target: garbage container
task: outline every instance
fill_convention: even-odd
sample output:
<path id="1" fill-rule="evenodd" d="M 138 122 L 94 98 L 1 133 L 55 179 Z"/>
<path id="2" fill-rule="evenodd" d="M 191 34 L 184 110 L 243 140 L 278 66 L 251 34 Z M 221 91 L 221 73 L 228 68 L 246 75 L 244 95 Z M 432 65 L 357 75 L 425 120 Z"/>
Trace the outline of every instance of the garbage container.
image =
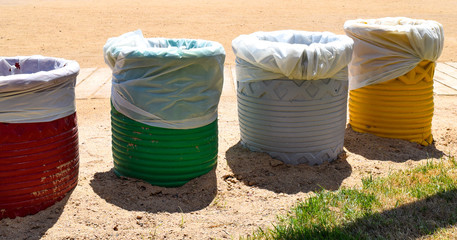
<path id="1" fill-rule="evenodd" d="M 399 17 L 397 18 L 387 18 L 363 20 L 363 19 L 347 21 L 344 26 L 346 32 L 354 41 L 354 50 L 352 62 L 349 64 L 350 92 L 349 106 L 350 124 L 354 131 L 374 134 L 381 137 L 402 139 L 428 146 L 433 140 L 431 129 L 434 108 L 433 95 L 433 78 L 435 63 L 442 51 L 444 35 L 442 25 L 434 21 L 420 20 Z"/>
<path id="2" fill-rule="evenodd" d="M 76 118 L 74 89 L 79 68 L 77 62 L 56 58 L 38 56 L 22 57 L 0 58 L 0 218 L 14 218 L 36 213 L 52 205 L 56 202 L 64 198 L 67 193 L 76 186 L 77 182 L 79 166 L 78 141 L 78 134 Z"/>
<path id="3" fill-rule="evenodd" d="M 112 93 L 111 97 L 112 145 L 114 164 L 114 171 L 117 175 L 142 179 L 154 185 L 169 187 L 181 186 L 191 179 L 205 174 L 215 167 L 217 162 L 218 140 L 217 109 L 222 89 L 225 52 L 221 44 L 211 41 L 187 39 L 144 38 L 141 31 L 135 31 L 108 40 L 104 48 L 105 61 L 112 69 Z"/>
<path id="4" fill-rule="evenodd" d="M 242 35 L 233 40 L 232 47 L 236 57 L 236 70 L 238 111 L 241 136 L 241 143 L 252 151 L 266 152 L 274 158 L 278 159 L 288 164 L 300 164 L 304 163 L 312 165 L 334 160 L 343 150 L 346 117 L 348 85 L 347 66 L 351 58 L 353 41 L 348 37 L 327 32 L 312 32 L 285 30 L 270 32 L 258 32 L 248 35 Z"/>

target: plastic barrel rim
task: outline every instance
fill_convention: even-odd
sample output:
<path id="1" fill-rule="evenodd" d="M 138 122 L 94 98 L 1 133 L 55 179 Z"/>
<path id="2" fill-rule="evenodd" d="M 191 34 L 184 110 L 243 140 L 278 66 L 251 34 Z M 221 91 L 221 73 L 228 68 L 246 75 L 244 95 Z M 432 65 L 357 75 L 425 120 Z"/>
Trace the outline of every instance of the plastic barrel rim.
<path id="1" fill-rule="evenodd" d="M 433 94 L 433 78 L 435 66 L 434 62 L 426 61 L 422 61 L 412 70 L 404 75 L 386 82 L 363 87 L 350 91 L 349 109 L 350 121 L 350 125 L 354 131 L 365 133 L 370 133 L 381 137 L 402 139 L 421 144 L 426 146 L 432 143 L 433 139 L 431 131 L 433 113 L 434 109 Z"/>
<path id="2" fill-rule="evenodd" d="M 168 187 L 177 187 L 183 185 L 192 179 L 198 177 L 207 173 L 216 166 L 217 162 L 218 136 L 218 129 L 217 120 L 203 127 L 190 129 L 169 129 L 150 126 L 136 121 L 127 117 L 119 112 L 112 106 L 111 110 L 112 140 L 112 145 L 114 165 L 114 171 L 116 175 L 141 179 L 153 185 Z"/>

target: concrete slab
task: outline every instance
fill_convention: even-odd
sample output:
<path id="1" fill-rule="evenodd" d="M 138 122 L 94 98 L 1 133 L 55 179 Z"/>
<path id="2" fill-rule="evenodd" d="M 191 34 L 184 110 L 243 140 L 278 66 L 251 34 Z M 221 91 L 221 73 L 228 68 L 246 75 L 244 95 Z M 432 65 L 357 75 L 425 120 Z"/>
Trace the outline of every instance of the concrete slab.
<path id="1" fill-rule="evenodd" d="M 236 93 L 237 86 L 236 71 L 236 67 L 235 65 L 231 65 L 231 69 L 233 82 L 235 90 Z"/>
<path id="2" fill-rule="evenodd" d="M 457 69 L 457 62 L 445 62 L 445 64 L 449 65 Z"/>
<path id="3" fill-rule="evenodd" d="M 231 67 L 230 65 L 225 65 L 224 68 L 224 82 L 222 92 L 222 96 L 235 96 L 235 89 L 234 87 L 232 74 Z"/>
<path id="4" fill-rule="evenodd" d="M 447 63 L 437 63 L 436 67 L 436 71 L 439 71 L 445 73 L 451 77 L 456 78 L 457 80 L 457 68 L 452 66 L 451 63 L 445 62 Z"/>
<path id="5" fill-rule="evenodd" d="M 103 84 L 99 89 L 92 97 L 93 98 L 97 99 L 110 98 L 111 96 L 111 91 L 112 83 L 111 79 Z"/>
<path id="6" fill-rule="evenodd" d="M 437 70 L 435 71 L 434 80 L 436 82 L 438 82 L 452 89 L 457 90 L 457 79 L 455 79 L 446 74 L 446 73 Z"/>
<path id="7" fill-rule="evenodd" d="M 107 81 L 111 80 L 111 69 L 107 68 L 98 68 L 78 85 L 77 86 L 75 91 L 76 93 L 76 99 L 88 99 L 92 97 Z"/>
<path id="8" fill-rule="evenodd" d="M 457 91 L 457 68 L 452 66 L 448 63 L 438 63 L 435 70 L 434 81 L 435 81 L 435 88 L 436 88 L 435 93 L 439 95 L 441 94 L 446 95 L 457 95 L 457 94 L 454 94 L 454 91 Z M 440 85 L 436 83 L 440 83 L 441 84 L 445 86 L 440 86 Z"/>
<path id="9" fill-rule="evenodd" d="M 443 84 L 439 81 L 435 80 L 434 85 L 434 94 L 437 95 L 457 95 L 457 90 L 454 89 L 447 86 Z"/>
<path id="10" fill-rule="evenodd" d="M 76 83 L 76 87 L 77 86 L 83 81 L 89 77 L 97 68 L 81 68 L 79 73 L 77 77 Z"/>

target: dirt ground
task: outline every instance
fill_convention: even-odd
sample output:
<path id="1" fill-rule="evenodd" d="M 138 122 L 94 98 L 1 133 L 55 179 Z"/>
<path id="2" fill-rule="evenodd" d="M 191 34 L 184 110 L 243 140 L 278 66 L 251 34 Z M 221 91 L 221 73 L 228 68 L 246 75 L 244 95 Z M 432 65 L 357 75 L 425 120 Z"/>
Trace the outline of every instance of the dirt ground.
<path id="1" fill-rule="evenodd" d="M 80 173 L 78 185 L 64 200 L 36 215 L 0 221 L 0 239 L 213 239 L 229 239 L 247 235 L 259 227 L 271 227 L 278 214 L 284 214 L 296 201 L 305 199 L 316 190 L 359 186 L 362 177 L 370 175 L 381 176 L 393 171 L 410 168 L 429 159 L 457 155 L 457 96 L 435 96 L 435 114 L 433 122 L 434 145 L 426 147 L 400 140 L 386 139 L 346 130 L 345 143 L 346 156 L 335 161 L 318 166 L 289 166 L 272 159 L 267 154 L 251 152 L 241 147 L 235 97 L 222 97 L 219 109 L 219 152 L 217 169 L 178 188 L 164 188 L 153 186 L 138 180 L 116 178 L 112 169 L 109 99 L 77 100 L 80 147 Z M 227 53 L 226 64 L 234 64 L 234 56 L 231 49 L 231 40 L 241 34 L 286 29 L 314 31 L 328 31 L 343 34 L 342 25 L 348 19 L 400 16 L 435 20 L 443 24 L 445 32 L 444 51 L 439 61 L 457 61 L 457 0 L 436 1 L 432 4 L 425 0 L 375 1 L 342 0 L 338 1 L 273 0 L 259 1 L 224 0 L 167 1 L 75 0 L 57 1 L 53 0 L 25 1 L 0 0 L 0 51 L 2 56 L 32 55 L 37 54 L 77 60 L 82 67 L 106 67 L 103 61 L 102 48 L 107 39 L 140 28 L 146 37 L 197 38 L 221 42 Z"/>

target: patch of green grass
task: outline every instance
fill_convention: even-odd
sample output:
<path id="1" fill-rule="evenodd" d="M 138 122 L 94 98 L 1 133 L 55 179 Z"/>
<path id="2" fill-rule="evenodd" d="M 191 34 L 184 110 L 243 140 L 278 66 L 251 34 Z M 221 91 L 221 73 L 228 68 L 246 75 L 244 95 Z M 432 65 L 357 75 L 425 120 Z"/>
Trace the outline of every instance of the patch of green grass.
<path id="1" fill-rule="evenodd" d="M 417 238 L 427 236 L 433 239 L 447 238 L 447 232 L 456 232 L 456 228 L 452 227 L 457 223 L 457 161 L 452 157 L 448 159 L 430 161 L 413 169 L 390 174 L 386 177 L 380 178 L 375 178 L 371 175 L 362 179 L 362 187 L 358 189 L 342 189 L 333 192 L 324 190 L 303 202 L 298 202 L 288 215 L 278 218 L 278 222 L 271 228 L 258 230 L 246 239 L 402 239 Z"/>

